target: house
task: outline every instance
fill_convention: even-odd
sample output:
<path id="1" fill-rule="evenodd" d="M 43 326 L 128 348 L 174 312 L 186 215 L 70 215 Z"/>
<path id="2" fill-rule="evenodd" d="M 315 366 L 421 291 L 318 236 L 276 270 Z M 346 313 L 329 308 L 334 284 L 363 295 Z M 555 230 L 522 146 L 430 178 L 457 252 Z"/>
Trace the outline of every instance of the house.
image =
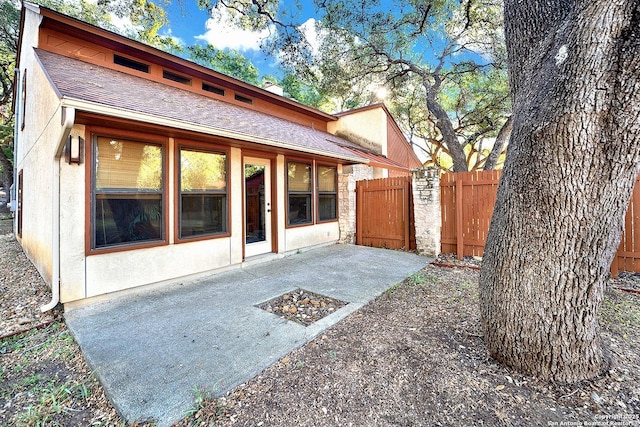
<path id="1" fill-rule="evenodd" d="M 402 138 L 383 105 L 335 116 L 307 107 L 272 90 L 256 87 L 185 60 L 40 6 L 24 3 L 17 63 L 16 118 L 16 198 L 15 233 L 25 252 L 53 290 L 53 300 L 44 310 L 61 303 L 67 303 L 139 286 L 192 276 L 235 265 L 265 254 L 283 254 L 340 240 L 339 177 L 354 165 L 364 165 L 378 176 L 405 174 L 419 162 Z M 374 116 L 385 123 L 367 126 L 362 120 L 365 115 Z"/>

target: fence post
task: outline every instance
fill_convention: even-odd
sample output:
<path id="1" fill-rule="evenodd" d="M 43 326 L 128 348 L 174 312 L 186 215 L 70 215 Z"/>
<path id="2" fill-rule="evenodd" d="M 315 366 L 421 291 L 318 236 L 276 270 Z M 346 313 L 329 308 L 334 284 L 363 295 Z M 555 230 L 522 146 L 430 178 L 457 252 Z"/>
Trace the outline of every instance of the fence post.
<path id="1" fill-rule="evenodd" d="M 363 190 L 364 185 L 366 185 L 366 181 L 362 181 L 360 182 L 356 182 L 356 240 L 356 245 L 362 245 L 362 241 L 363 213 L 363 207 L 362 209 L 364 191 Z"/>
<path id="2" fill-rule="evenodd" d="M 413 195 L 413 218 L 415 229 L 416 248 L 418 253 L 433 257 L 437 257 L 441 250 L 441 233 L 442 217 L 440 191 L 440 172 L 437 168 L 429 167 L 424 167 L 412 170 L 412 179 L 410 190 Z"/>
<path id="3" fill-rule="evenodd" d="M 457 256 L 459 260 L 463 259 L 464 248 L 463 231 L 463 194 L 462 196 L 463 188 L 463 179 L 462 174 L 455 174 L 456 186 L 456 230 L 457 252 Z"/>
<path id="4" fill-rule="evenodd" d="M 410 182 L 411 177 L 407 177 L 404 179 L 402 179 L 402 192 L 403 208 L 403 212 L 402 219 L 403 217 L 404 242 L 403 246 L 406 250 L 410 250 L 410 218 L 411 214 L 409 211 L 410 203 L 409 203 L 411 195 L 410 190 Z"/>

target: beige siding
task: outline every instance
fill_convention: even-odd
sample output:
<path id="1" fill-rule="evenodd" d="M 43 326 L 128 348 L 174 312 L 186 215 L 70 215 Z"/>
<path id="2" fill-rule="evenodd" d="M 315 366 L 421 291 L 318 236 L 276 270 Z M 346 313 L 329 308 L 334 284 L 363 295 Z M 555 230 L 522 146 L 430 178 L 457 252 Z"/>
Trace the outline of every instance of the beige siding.
<path id="1" fill-rule="evenodd" d="M 387 155 L 387 120 L 385 112 L 382 108 L 374 108 L 359 111 L 342 116 L 335 122 L 328 123 L 328 131 L 333 134 L 342 137 L 380 154 Z"/>
<path id="2" fill-rule="evenodd" d="M 23 169 L 23 202 L 22 206 L 23 218 L 22 236 L 20 240 L 26 254 L 36 267 L 47 283 L 51 284 L 52 266 L 52 183 L 55 169 L 59 165 L 53 160 L 62 131 L 60 102 L 35 57 L 33 49 L 25 46 L 21 52 L 20 62 L 21 82 L 26 70 L 27 79 L 26 84 L 27 101 L 25 105 L 25 128 L 19 131 L 16 156 L 16 174 Z M 27 9 L 25 16 L 25 23 L 22 40 L 34 46 L 37 42 L 37 27 L 40 17 Z M 37 101 L 33 96 L 34 92 L 38 94 Z M 16 117 L 20 126 L 21 117 Z"/>

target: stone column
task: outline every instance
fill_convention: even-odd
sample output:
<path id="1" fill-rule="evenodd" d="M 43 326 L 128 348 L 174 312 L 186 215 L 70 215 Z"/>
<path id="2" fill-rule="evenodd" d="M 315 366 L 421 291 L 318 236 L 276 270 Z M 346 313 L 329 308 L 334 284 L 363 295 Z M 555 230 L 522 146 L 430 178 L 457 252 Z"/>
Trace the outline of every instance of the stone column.
<path id="1" fill-rule="evenodd" d="M 440 252 L 441 248 L 441 219 L 439 173 L 438 168 L 428 168 L 430 167 L 412 170 L 413 179 L 412 186 L 415 224 L 416 242 L 418 253 L 432 257 L 436 257 Z"/>
<path id="2" fill-rule="evenodd" d="M 340 233 L 340 243 L 355 244 L 356 222 L 356 182 L 362 180 L 373 179 L 373 168 L 363 164 L 343 166 L 342 171 L 338 176 L 338 196 L 339 204 L 338 209 Z"/>

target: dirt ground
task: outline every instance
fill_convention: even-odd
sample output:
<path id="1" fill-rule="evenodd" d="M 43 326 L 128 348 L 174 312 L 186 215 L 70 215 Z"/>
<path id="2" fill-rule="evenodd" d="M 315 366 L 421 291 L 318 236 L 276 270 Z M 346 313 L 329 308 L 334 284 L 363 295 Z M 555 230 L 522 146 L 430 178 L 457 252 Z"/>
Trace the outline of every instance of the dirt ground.
<path id="1" fill-rule="evenodd" d="M 526 426 L 568 425 L 640 425 L 640 296 L 616 288 L 640 289 L 638 275 L 626 274 L 616 281 L 610 281 L 601 315 L 602 335 L 616 359 L 616 365 L 601 378 L 572 385 L 547 384 L 534 378 L 516 373 L 488 358 L 482 341 L 477 304 L 478 270 L 464 267 L 449 268 L 430 265 L 347 318 L 308 344 L 294 351 L 256 377 L 219 398 L 212 398 L 216 390 L 203 387 L 195 391 L 196 404 L 179 426 L 209 425 L 266 426 L 412 426 L 503 425 Z M 59 312 L 40 314 L 37 308 L 50 300 L 49 292 L 12 237 L 7 234 L 7 222 L 0 217 L 1 336 L 44 323 L 44 328 L 0 340 L 0 426 L 19 425 L 125 425 L 111 406 L 61 319 L 49 324 Z"/>

